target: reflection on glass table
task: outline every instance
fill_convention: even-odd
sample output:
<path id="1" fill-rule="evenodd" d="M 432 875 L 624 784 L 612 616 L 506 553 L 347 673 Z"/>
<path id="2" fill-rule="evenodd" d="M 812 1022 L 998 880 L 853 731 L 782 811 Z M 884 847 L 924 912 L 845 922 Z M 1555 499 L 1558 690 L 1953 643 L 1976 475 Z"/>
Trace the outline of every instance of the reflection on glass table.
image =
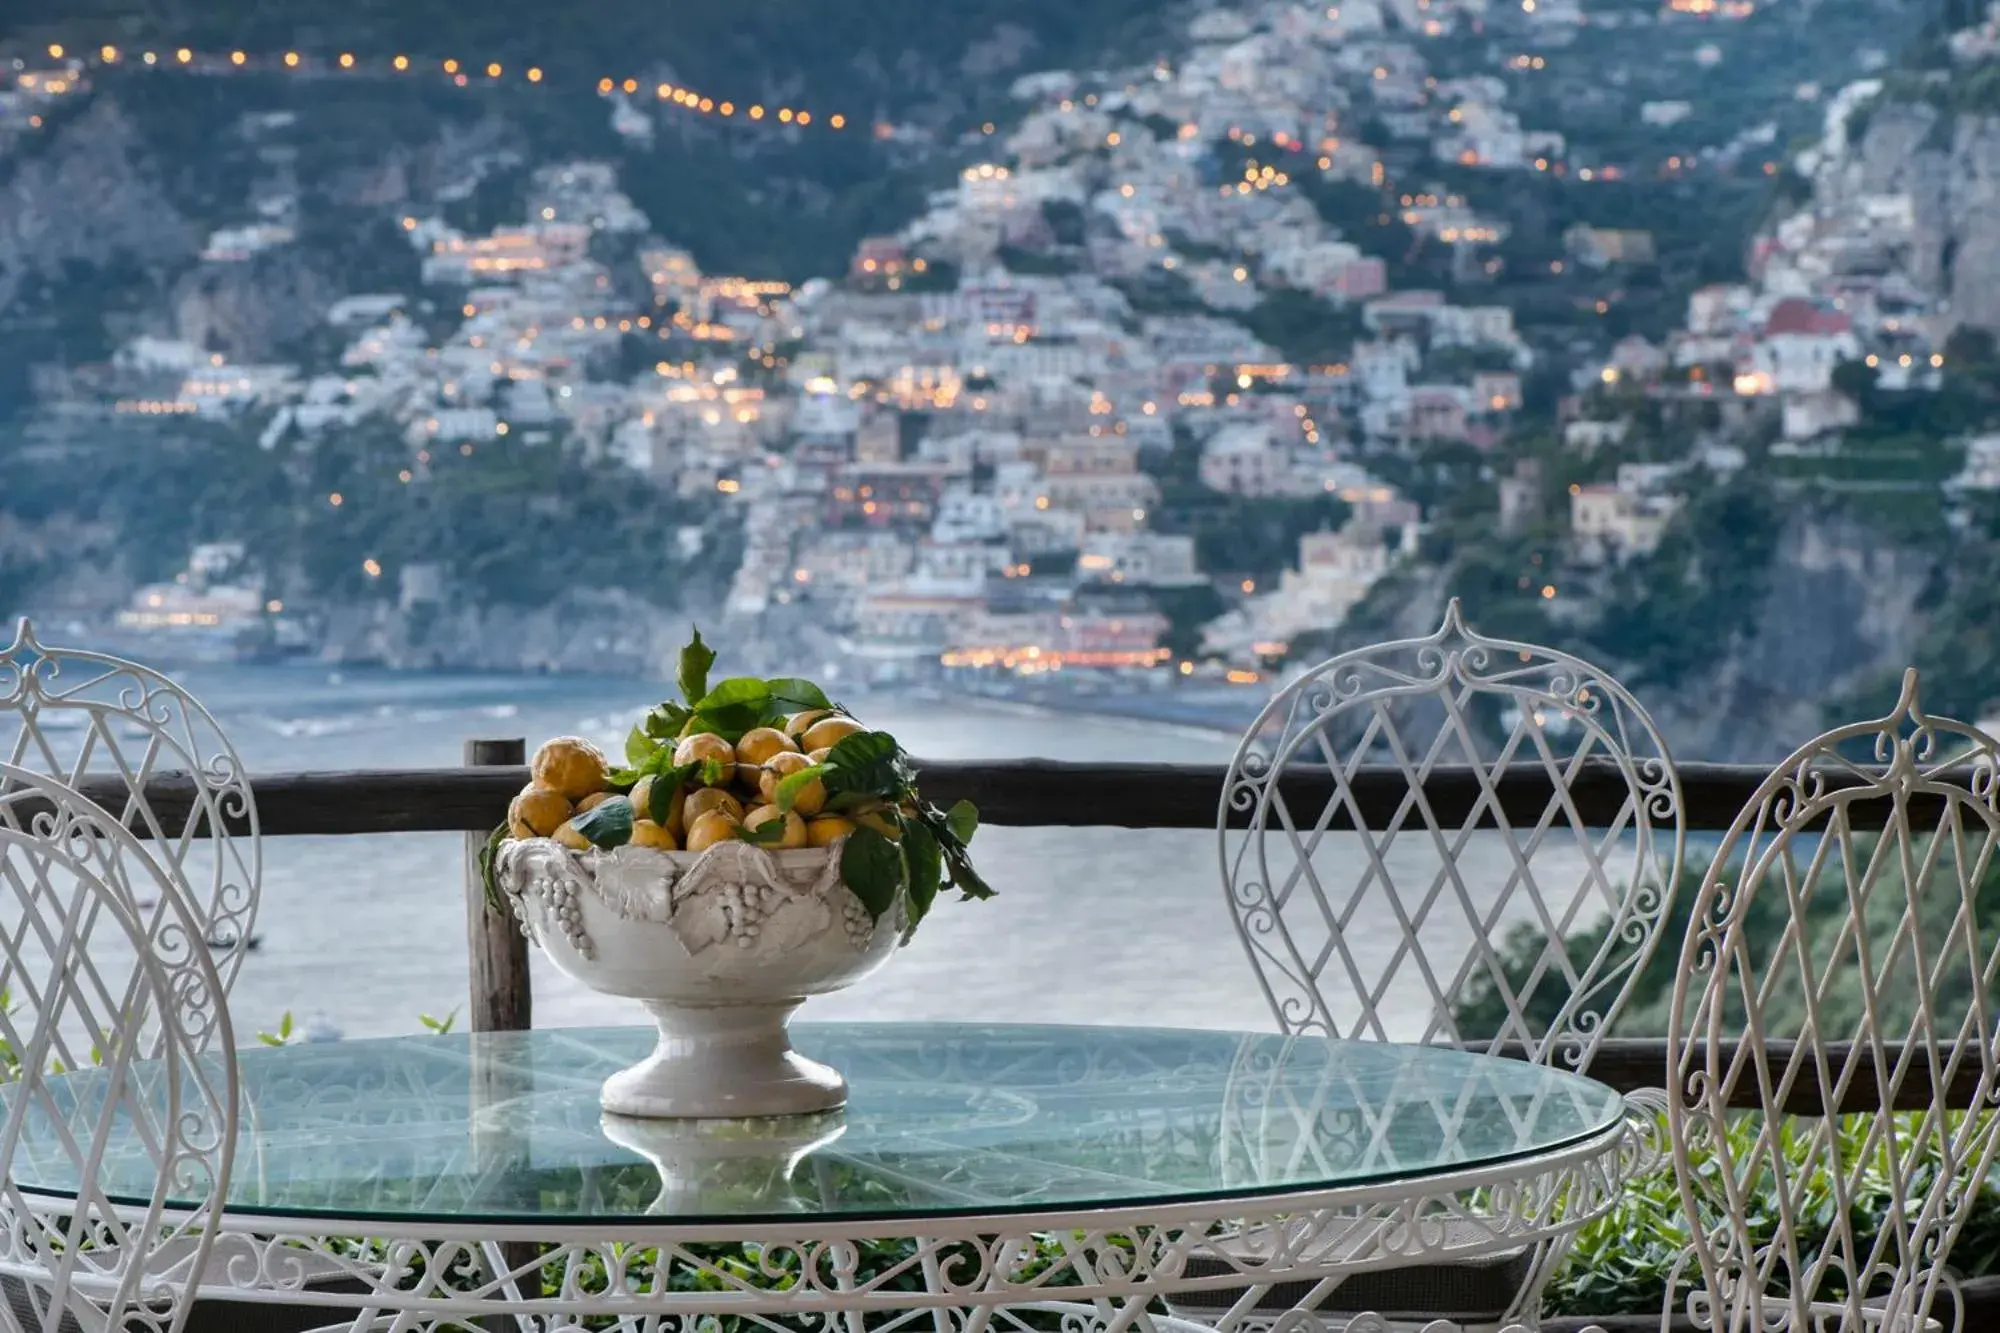
<path id="1" fill-rule="evenodd" d="M 640 1028 L 397 1038 L 241 1052 L 245 1106 L 227 1208 L 234 1215 L 383 1223 L 577 1224 L 670 1216 L 678 1225 L 1021 1214 L 1254 1199 L 1449 1177 L 1569 1150 L 1615 1131 L 1624 1108 L 1613 1090 L 1568 1073 L 1443 1049 L 1199 1031 L 1011 1026 L 885 1024 L 799 1026 L 799 1049 L 848 1072 L 852 1097 L 845 1110 L 805 1120 L 637 1123 L 604 1117 L 596 1099 L 603 1076 L 642 1055 L 652 1037 Z M 31 1115 L 17 1180 L 39 1193 L 74 1193 L 59 1155 L 34 1150 L 53 1124 Z M 132 1142 L 107 1152 L 107 1192 L 139 1199 L 151 1191 L 149 1157 Z M 60 1081 L 63 1118 L 90 1122 L 104 1091 L 87 1071 Z"/>

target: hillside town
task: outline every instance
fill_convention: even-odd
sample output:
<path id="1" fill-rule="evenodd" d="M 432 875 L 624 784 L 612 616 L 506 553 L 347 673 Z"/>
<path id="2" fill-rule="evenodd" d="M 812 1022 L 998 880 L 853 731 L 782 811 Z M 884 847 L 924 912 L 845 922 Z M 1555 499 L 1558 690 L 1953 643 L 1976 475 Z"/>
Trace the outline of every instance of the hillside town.
<path id="1" fill-rule="evenodd" d="M 1388 161 L 1424 163 L 1591 180 L 1560 133 L 1522 123 L 1498 75 L 1438 76 L 1425 42 L 1484 19 L 1484 0 L 1345 0 L 1327 7 L 1280 3 L 1201 13 L 1178 61 L 1111 77 L 1045 71 L 1015 84 L 1018 118 L 972 136 L 973 159 L 900 231 L 863 240 L 843 278 L 792 283 L 707 272 L 624 194 L 614 165 L 582 159 L 537 167 L 519 220 L 471 235 L 428 213 L 397 219 L 422 268 L 422 289 L 349 295 L 325 311 L 337 365 L 235 364 L 187 339 L 135 336 L 117 352 L 115 412 L 254 424 L 265 446 L 389 421 L 409 447 L 402 483 L 422 487 L 435 460 L 558 438 L 676 496 L 740 513 L 744 548 L 723 612 L 738 629 L 802 611 L 872 681 L 1106 670 L 1258 680 L 1303 634 L 1333 629 L 1391 569 L 1417 556 L 1428 514 L 1387 477 L 1398 461 L 1443 444 L 1503 459 L 1532 372 L 1552 354 L 1518 329 L 1514 309 L 1391 282 L 1397 261 L 1343 233 L 1300 187 L 1310 180 L 1388 193 L 1408 230 L 1464 267 L 1486 264 L 1509 225 L 1476 199 Z M 1780 454 L 1827 450 L 1860 411 L 1835 376 L 1859 360 L 1888 388 L 1934 387 L 1943 363 L 1943 313 L 1933 292 L 1904 268 L 1913 216 L 1908 193 L 1871 192 L 1847 136 L 1849 117 L 1880 89 L 1862 82 L 1826 98 L 1823 136 L 1793 164 L 1814 195 L 1768 224 L 1740 282 L 1698 288 L 1672 336 L 1552 349 L 1572 370 L 1558 418 L 1564 446 L 1586 453 L 1624 440 L 1637 402 L 1714 403 L 1713 423 L 1675 458 L 1622 464 L 1612 480 L 1569 486 L 1568 535 L 1577 561 L 1610 566 L 1655 549 L 1682 503 L 1688 476 L 1742 467 L 1731 428 L 1774 419 Z M 227 547 L 203 549 L 174 583 L 140 590 L 126 623 L 220 625 L 284 610 L 236 574 Z M 1317 501 L 1326 521 L 1300 533 L 1276 583 L 1233 566 L 1185 519 L 1191 496 L 1220 500 L 1228 522 L 1251 530 Z M 1258 335 L 1260 313 L 1280 299 L 1351 335 L 1344 354 L 1306 365 Z M 1575 225 L 1552 271 L 1596 272 L 1651 260 L 1647 230 Z M 210 237 L 204 262 L 226 266 L 293 239 L 283 199 Z M 1532 511 L 1546 479 L 1526 460 L 1497 478 L 1501 528 Z M 435 569 L 368 561 L 405 609 L 444 595 Z M 1545 0 L 1519 20 L 1558 39 L 1591 21 L 1573 5 Z M 85 74 L 56 63 L 21 77 L 16 98 L 59 97 Z M 655 133 L 645 97 L 604 93 L 619 135 Z M 2000 441 L 1972 446 L 1963 485 L 2000 483 Z M 1673 126 L 1686 106 L 1648 102 L 1647 124 Z M 684 526 L 674 540 L 692 551 L 704 533 Z"/>

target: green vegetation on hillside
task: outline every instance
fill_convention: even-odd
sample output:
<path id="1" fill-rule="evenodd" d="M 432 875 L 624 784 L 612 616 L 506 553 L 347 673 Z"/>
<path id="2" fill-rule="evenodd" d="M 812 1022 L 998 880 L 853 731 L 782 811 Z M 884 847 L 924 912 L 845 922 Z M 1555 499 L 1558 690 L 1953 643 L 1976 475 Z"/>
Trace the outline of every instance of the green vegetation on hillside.
<path id="1" fill-rule="evenodd" d="M 571 591 L 619 590 L 670 607 L 691 592 L 711 594 L 732 571 L 733 534 L 711 507 L 636 484 L 625 468 L 562 443 L 499 438 L 463 454 L 455 447 L 435 447 L 429 468 L 419 468 L 394 425 L 376 420 L 310 443 L 291 435 L 263 450 L 249 428 L 123 426 L 52 456 L 0 439 L 0 470 L 9 478 L 0 517 L 31 525 L 54 517 L 96 533 L 103 543 L 68 552 L 66 561 L 122 572 L 139 581 L 169 579 L 198 541 L 242 540 L 252 562 L 287 598 L 395 599 L 404 567 L 434 562 L 447 580 L 447 594 L 475 605 L 537 606 Z M 54 574 L 53 568 L 30 569 L 0 566 L 0 612 L 15 604 L 29 573 Z M 707 549 L 691 563 L 677 553 L 676 530 L 683 525 L 709 526 Z"/>

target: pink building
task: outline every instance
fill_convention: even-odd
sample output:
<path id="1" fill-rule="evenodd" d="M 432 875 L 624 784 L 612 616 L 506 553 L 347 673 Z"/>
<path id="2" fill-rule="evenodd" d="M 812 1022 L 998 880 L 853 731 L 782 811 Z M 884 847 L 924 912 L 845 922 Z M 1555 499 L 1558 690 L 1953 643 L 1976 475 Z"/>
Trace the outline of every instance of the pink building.
<path id="1" fill-rule="evenodd" d="M 1332 284 L 1332 293 L 1347 301 L 1366 300 L 1380 295 L 1387 290 L 1386 264 L 1380 257 L 1366 256 L 1347 265 L 1336 274 Z"/>
<path id="2" fill-rule="evenodd" d="M 1467 407 L 1464 392 L 1455 386 L 1443 385 L 1419 385 L 1410 389 L 1407 432 L 1411 439 L 1462 441 L 1467 438 Z"/>

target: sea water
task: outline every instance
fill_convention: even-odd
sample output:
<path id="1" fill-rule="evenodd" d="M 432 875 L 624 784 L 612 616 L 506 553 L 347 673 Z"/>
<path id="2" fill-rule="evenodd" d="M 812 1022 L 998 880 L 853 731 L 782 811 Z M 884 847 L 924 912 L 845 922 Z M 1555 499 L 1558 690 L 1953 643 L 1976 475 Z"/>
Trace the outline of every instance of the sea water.
<path id="1" fill-rule="evenodd" d="M 947 893 L 910 945 L 877 974 L 846 992 L 812 1000 L 808 1016 L 825 1019 L 974 1019 L 1269 1029 L 1274 1021 L 1226 905 L 1216 834 L 1191 830 L 985 828 L 975 838 L 975 860 L 999 896 L 966 903 Z M 258 947 L 245 958 L 232 1005 L 242 1043 L 289 1015 L 307 1037 L 362 1036 L 419 1030 L 423 1014 L 442 1019 L 467 1005 L 463 840 L 457 833 L 266 838 Z M 304 666 L 210 666 L 176 674 L 217 716 L 253 773 L 457 766 L 465 739 L 582 734 L 617 752 L 633 720 L 664 693 L 660 684 L 599 678 L 396 672 Z M 1219 731 L 982 704 L 879 695 L 846 700 L 871 725 L 891 731 L 919 758 L 1223 763 L 1236 739 Z M 635 1005 L 592 993 L 534 957 L 534 1017 L 537 1027 L 638 1021 Z M 1438 881 L 1438 847 L 1420 830 L 1404 833 L 1385 859 L 1404 894 L 1419 897 Z M 1363 966 L 1392 955 L 1404 937 L 1394 913 L 1382 904 L 1349 922 L 1342 943 Z M 1458 858 L 1459 878 L 1476 893 L 1497 894 L 1512 866 L 1496 836 L 1479 834 Z M 1412 968 L 1382 996 L 1390 1034 L 1415 1035 L 1430 1015 L 1426 987 Z M 1368 858 L 1358 834 L 1331 834 L 1314 862 L 1349 884 Z M 1586 863 L 1566 834 L 1537 854 L 1535 872 L 1573 885 Z M 1462 926 L 1426 943 L 1463 949 Z M 1519 905 L 1500 914 L 1500 925 L 1520 918 Z"/>

